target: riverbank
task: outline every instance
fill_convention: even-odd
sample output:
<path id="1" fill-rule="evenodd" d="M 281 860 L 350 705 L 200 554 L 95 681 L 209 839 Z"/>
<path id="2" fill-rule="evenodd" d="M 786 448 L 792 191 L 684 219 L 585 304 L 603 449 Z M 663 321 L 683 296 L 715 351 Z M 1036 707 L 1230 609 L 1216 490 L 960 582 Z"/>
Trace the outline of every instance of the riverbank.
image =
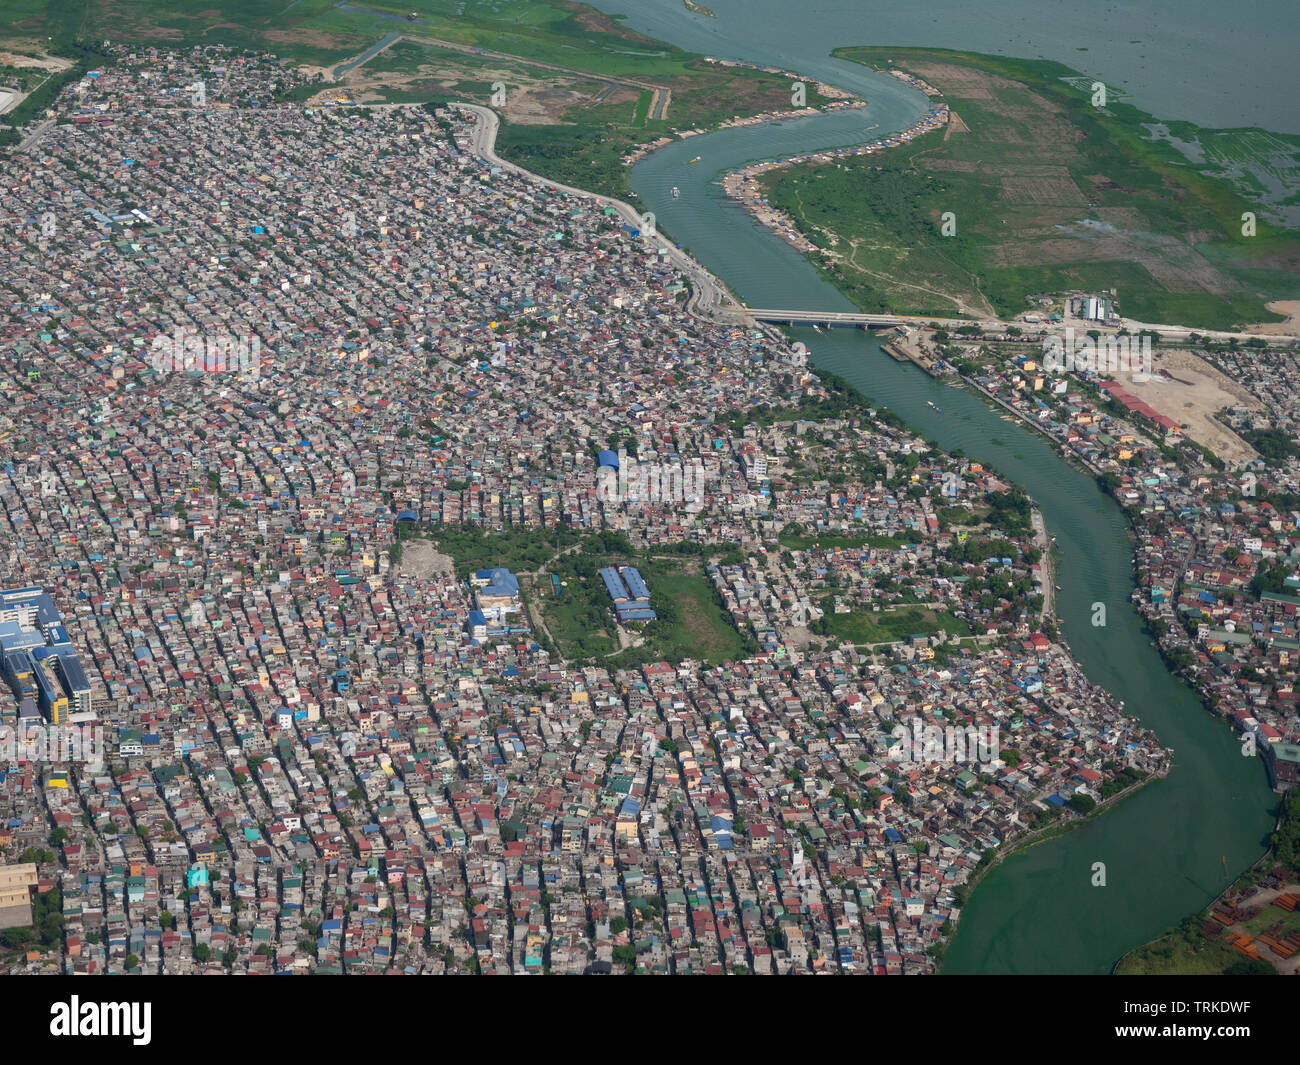
<path id="1" fill-rule="evenodd" d="M 1171 767 L 1167 762 L 1162 768 L 1153 771 L 1122 790 L 1096 804 L 1093 810 L 1086 814 L 1074 814 L 1066 821 L 1053 823 L 1014 839 L 985 864 L 963 885 L 965 897 L 969 899 L 980 884 L 990 873 L 1009 858 L 1021 854 L 1038 845 L 1071 833 L 1106 813 L 1153 781 L 1166 779 Z M 942 975 L 944 953 L 938 957 L 938 974 Z M 960 912 L 953 928 L 960 927 Z"/>
<path id="2" fill-rule="evenodd" d="M 623 158 L 625 165 L 632 166 L 653 152 L 677 140 L 684 140 L 725 129 L 741 128 L 787 120 L 810 117 L 822 113 L 867 108 L 867 102 L 858 100 L 835 100 L 818 107 L 808 106 L 796 109 L 771 111 L 749 116 L 737 117 L 725 120 L 712 127 L 677 131 L 675 136 L 666 136 L 639 146 Z"/>
<path id="3" fill-rule="evenodd" d="M 1128 319 L 1218 330 L 1281 319 L 1265 303 L 1294 296 L 1299 279 L 1300 232 L 1264 224 L 1264 200 L 1218 173 L 1194 166 L 1171 143 L 1150 134 L 1157 120 L 1112 95 L 1095 107 L 1082 74 L 1062 64 L 935 49 L 852 47 L 834 53 L 887 75 L 901 69 L 943 93 L 944 134 L 911 131 L 877 162 L 840 151 L 817 153 L 751 168 L 742 196 L 784 234 L 793 230 L 817 248 L 830 280 L 863 311 L 950 316 L 955 309 L 1008 320 L 1027 309 L 1026 296 L 1075 290 L 1112 294 Z M 1242 215 L 1248 212 L 1260 222 L 1250 235 L 1243 234 Z"/>
<path id="4" fill-rule="evenodd" d="M 722 188 L 727 195 L 751 214 L 756 220 L 799 251 L 809 255 L 821 252 L 822 248 L 800 229 L 793 217 L 770 204 L 759 181 L 759 177 L 806 163 L 829 163 L 836 160 L 872 155 L 892 147 L 897 147 L 948 123 L 948 105 L 940 103 L 928 111 L 920 121 L 900 132 L 857 146 L 826 150 L 789 158 L 763 161 L 727 173 L 722 179 Z"/>

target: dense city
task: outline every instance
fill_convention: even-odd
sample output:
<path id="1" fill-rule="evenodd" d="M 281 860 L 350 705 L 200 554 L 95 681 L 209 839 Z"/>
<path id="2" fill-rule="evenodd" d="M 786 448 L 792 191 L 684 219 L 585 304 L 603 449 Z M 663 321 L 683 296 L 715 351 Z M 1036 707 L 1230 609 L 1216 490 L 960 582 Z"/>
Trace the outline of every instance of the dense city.
<path id="1" fill-rule="evenodd" d="M 312 106 L 282 98 L 302 77 L 269 55 L 215 47 L 176 52 L 110 46 L 103 66 L 72 85 L 8 164 L 13 180 L 0 191 L 0 392 L 0 723 L 14 736 L 36 727 L 100 730 L 102 756 L 41 761 L 12 750 L 0 770 L 0 861 L 21 871 L 0 884 L 0 966 L 10 972 L 932 973 L 976 881 L 1012 843 L 1054 832 L 1169 771 L 1171 752 L 1077 665 L 1055 629 L 1051 538 L 1031 500 L 991 468 L 939 449 L 822 373 L 776 328 L 690 314 L 688 279 L 610 205 L 528 180 L 473 153 L 474 114 L 436 105 Z M 1256 460 L 1221 470 L 1094 375 L 1043 377 L 1022 338 L 952 340 L 930 329 L 925 342 L 970 384 L 1049 435 L 1104 481 L 1134 522 L 1140 608 L 1167 658 L 1258 753 L 1278 790 L 1300 779 L 1300 723 L 1295 700 L 1298 480 L 1294 353 L 1240 360 L 1224 345 L 1204 357 L 1262 403 L 1223 416 L 1260 448 Z"/>

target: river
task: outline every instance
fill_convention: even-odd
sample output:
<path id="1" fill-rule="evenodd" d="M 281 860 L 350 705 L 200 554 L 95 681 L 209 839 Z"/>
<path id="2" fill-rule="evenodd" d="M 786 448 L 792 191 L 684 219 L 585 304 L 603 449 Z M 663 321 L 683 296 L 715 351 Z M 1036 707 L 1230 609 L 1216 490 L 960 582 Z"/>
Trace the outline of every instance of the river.
<path id="1" fill-rule="evenodd" d="M 1132 585 L 1131 542 L 1121 510 L 1093 481 L 1060 458 L 1045 439 L 1017 422 L 1004 421 L 984 400 L 884 356 L 878 342 L 860 330 L 816 331 L 799 329 L 816 366 L 835 372 L 941 446 L 989 463 L 1033 495 L 1060 550 L 1058 608 L 1061 630 L 1089 677 L 1112 692 L 1174 751 L 1174 769 L 1086 826 L 1006 860 L 983 880 L 962 916 L 943 966 L 944 973 L 1103 973 L 1127 950 L 1161 934 L 1201 907 L 1262 854 L 1275 803 L 1258 760 L 1244 758 L 1228 727 L 1207 713 L 1189 688 L 1168 674 L 1128 601 Z M 851 310 L 852 306 L 797 253 L 726 200 L 715 183 L 719 172 L 756 159 L 781 157 L 864 140 L 867 125 L 880 123 L 871 136 L 910 124 L 922 108 L 923 97 L 904 86 L 863 86 L 870 109 L 716 132 L 669 145 L 635 166 L 629 182 L 662 227 L 752 306 Z M 1094 602 L 1108 607 L 1105 627 L 1091 625 Z M 1093 887 L 1096 862 L 1105 863 L 1106 886 Z M 789 56 L 784 61 L 802 72 L 819 65 Z M 658 34 L 686 47 L 697 46 L 660 29 Z"/>

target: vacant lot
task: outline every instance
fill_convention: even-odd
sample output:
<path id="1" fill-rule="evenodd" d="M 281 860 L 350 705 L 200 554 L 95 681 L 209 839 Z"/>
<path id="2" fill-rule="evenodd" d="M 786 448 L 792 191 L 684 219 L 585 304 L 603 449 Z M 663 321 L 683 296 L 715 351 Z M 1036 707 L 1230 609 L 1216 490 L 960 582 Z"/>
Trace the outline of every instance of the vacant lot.
<path id="1" fill-rule="evenodd" d="M 970 629 L 966 624 L 949 613 L 920 607 L 884 609 L 878 613 L 858 611 L 845 614 L 825 613 L 825 627 L 831 636 L 857 644 L 873 644 L 899 642 L 916 635 L 932 635 L 943 630 L 954 636 L 970 636 Z"/>
<path id="2" fill-rule="evenodd" d="M 1215 418 L 1216 412 L 1230 406 L 1241 405 L 1264 411 L 1264 406 L 1247 391 L 1198 356 L 1186 351 L 1157 351 L 1153 352 L 1153 368 L 1157 372 L 1145 381 L 1135 381 L 1131 374 L 1116 374 L 1122 386 L 1158 411 L 1186 427 L 1184 431 L 1191 439 L 1208 448 L 1227 463 L 1246 462 L 1257 457 L 1253 448 Z"/>

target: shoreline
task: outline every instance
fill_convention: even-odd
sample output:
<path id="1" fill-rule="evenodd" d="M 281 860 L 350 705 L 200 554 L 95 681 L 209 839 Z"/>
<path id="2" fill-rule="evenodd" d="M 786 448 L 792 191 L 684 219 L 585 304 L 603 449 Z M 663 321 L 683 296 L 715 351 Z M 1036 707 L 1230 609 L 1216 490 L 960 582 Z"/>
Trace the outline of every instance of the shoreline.
<path id="1" fill-rule="evenodd" d="M 962 886 L 966 888 L 969 902 L 976 889 L 986 876 L 1008 859 L 1029 850 L 1035 846 L 1067 835 L 1105 813 L 1109 813 L 1114 806 L 1156 780 L 1164 780 L 1173 768 L 1173 761 L 1166 761 L 1160 769 L 1152 770 L 1141 780 L 1135 781 L 1119 792 L 1100 802 L 1086 814 L 1077 814 L 1067 822 L 1055 822 L 1016 838 L 1005 850 L 1001 849 L 989 863 L 979 870 Z M 960 926 L 962 914 L 967 907 L 962 906 L 952 932 L 945 941 L 945 948 L 951 942 Z M 942 957 L 934 975 L 943 975 Z"/>
<path id="2" fill-rule="evenodd" d="M 868 106 L 867 102 L 859 99 L 836 99 L 820 106 L 808 106 L 798 109 L 764 112 L 741 118 L 726 119 L 714 127 L 706 129 L 691 129 L 677 132 L 675 136 L 662 136 L 653 141 L 638 146 L 621 160 L 629 168 L 658 150 L 670 144 L 728 129 L 739 128 L 807 117 L 844 110 L 863 109 Z"/>
<path id="3" fill-rule="evenodd" d="M 819 247 L 798 228 L 793 219 L 784 212 L 767 204 L 758 181 L 760 175 L 808 163 L 828 163 L 838 159 L 871 155 L 903 144 L 947 125 L 951 116 L 947 103 L 939 103 L 923 114 L 921 119 L 905 130 L 856 146 L 826 149 L 781 159 L 760 161 L 730 171 L 720 180 L 724 193 L 742 207 L 761 224 L 797 250 L 807 255 L 818 253 L 827 254 L 828 250 Z"/>

